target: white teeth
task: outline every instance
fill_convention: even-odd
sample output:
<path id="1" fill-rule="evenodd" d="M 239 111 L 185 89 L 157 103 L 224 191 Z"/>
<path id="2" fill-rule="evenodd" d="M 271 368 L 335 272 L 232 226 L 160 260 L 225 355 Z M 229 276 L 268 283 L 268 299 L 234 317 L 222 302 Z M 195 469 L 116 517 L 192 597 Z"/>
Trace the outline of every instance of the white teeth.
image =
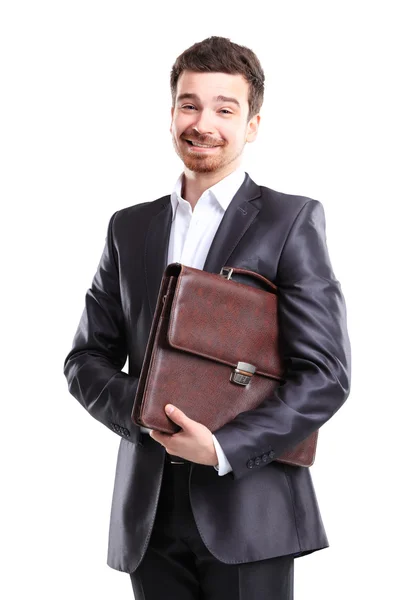
<path id="1" fill-rule="evenodd" d="M 192 145 L 196 147 L 207 148 L 211 148 L 215 146 L 206 145 L 199 144 L 197 143 L 196 145 L 193 141 L 192 144 Z"/>

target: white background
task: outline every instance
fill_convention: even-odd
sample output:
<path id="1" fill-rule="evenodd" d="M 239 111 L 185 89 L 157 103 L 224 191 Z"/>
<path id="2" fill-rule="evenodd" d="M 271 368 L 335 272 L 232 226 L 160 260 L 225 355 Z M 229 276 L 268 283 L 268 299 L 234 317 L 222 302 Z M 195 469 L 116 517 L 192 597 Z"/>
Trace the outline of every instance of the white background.
<path id="1" fill-rule="evenodd" d="M 395 2 L 311 1 L 249 2 L 165 2 L 146 6 L 126 1 L 78 0 L 3 1 L 0 8 L 1 111 L 1 190 L 2 302 L 1 537 L 1 596 L 6 599 L 132 599 L 130 577 L 106 566 L 108 523 L 119 437 L 90 417 L 69 393 L 62 371 L 104 243 L 108 221 L 115 210 L 169 193 L 182 167 L 172 148 L 169 131 L 170 106 L 169 73 L 176 56 L 193 43 L 212 35 L 222 35 L 255 50 L 266 73 L 266 91 L 258 140 L 247 148 L 243 164 L 255 182 L 285 192 L 304 195 L 320 200 L 325 207 L 328 246 L 334 270 L 346 298 L 353 357 L 353 388 L 347 403 L 322 430 L 313 477 L 331 548 L 295 561 L 295 600 L 394 598 L 398 590 L 399 531 L 397 483 L 398 473 L 399 366 L 398 289 L 399 116 L 399 47 Z"/>

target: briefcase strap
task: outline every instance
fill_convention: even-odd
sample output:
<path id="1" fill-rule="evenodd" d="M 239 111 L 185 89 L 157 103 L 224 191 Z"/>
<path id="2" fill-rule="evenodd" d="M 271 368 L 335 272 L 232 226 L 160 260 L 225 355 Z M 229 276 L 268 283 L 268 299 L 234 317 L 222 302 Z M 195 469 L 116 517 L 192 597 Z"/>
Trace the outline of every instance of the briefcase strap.
<path id="1" fill-rule="evenodd" d="M 221 270 L 219 274 L 229 280 L 234 273 L 245 275 L 253 277 L 261 281 L 265 284 L 270 287 L 275 291 L 277 291 L 277 286 L 268 279 L 260 274 L 246 269 L 235 267 L 224 266 Z"/>

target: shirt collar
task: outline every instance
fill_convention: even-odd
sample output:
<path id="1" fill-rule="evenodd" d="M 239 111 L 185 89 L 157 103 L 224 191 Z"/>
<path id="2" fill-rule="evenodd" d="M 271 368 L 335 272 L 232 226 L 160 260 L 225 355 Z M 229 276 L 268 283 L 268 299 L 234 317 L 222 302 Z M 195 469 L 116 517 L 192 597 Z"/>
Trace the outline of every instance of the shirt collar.
<path id="1" fill-rule="evenodd" d="M 225 212 L 234 196 L 243 182 L 245 177 L 245 171 L 240 167 L 206 190 L 203 194 L 207 192 L 212 194 L 223 210 Z M 172 221 L 175 218 L 177 206 L 183 200 L 181 194 L 183 176 L 183 172 L 179 177 L 175 185 L 171 195 L 172 215 Z"/>

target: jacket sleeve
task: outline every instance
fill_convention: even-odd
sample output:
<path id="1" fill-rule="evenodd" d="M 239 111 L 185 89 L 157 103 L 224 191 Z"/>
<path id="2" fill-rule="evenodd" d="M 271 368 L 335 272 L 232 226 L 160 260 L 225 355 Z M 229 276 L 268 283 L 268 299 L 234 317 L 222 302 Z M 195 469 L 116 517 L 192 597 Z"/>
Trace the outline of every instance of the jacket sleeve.
<path id="1" fill-rule="evenodd" d="M 332 270 L 326 243 L 324 208 L 318 200 L 308 200 L 297 216 L 290 230 L 282 250 L 277 270 L 279 338 L 284 361 L 285 383 L 280 386 L 256 408 L 239 414 L 231 421 L 213 432 L 226 455 L 233 470 L 228 476 L 237 479 L 256 469 L 267 465 L 286 450 L 295 446 L 328 421 L 347 399 L 350 389 L 350 344 L 348 336 L 346 308 L 340 285 Z"/>
<path id="2" fill-rule="evenodd" d="M 64 361 L 64 373 L 68 383 L 69 391 L 93 417 L 125 439 L 134 439 L 134 430 L 136 426 L 131 420 L 131 412 L 138 383 L 138 379 L 121 371 L 126 361 L 128 351 L 120 293 L 118 265 L 114 254 L 112 231 L 116 212 L 109 221 L 105 247 L 90 289 L 86 292 L 85 305 L 73 342 L 72 348 Z"/>

